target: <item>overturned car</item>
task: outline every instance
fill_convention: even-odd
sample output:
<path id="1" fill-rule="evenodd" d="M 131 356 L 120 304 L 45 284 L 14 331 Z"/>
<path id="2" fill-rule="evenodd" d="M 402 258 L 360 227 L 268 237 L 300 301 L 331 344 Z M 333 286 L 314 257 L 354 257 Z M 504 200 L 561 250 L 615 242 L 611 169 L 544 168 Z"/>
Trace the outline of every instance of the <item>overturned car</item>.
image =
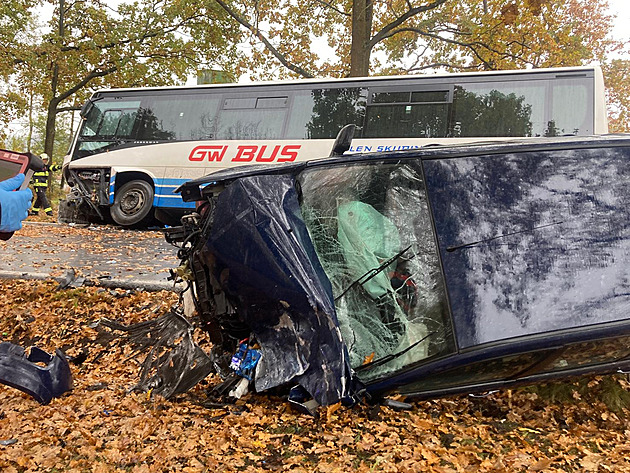
<path id="1" fill-rule="evenodd" d="M 243 167 L 223 171 L 186 183 L 179 190 L 186 201 L 198 201 L 197 215 L 188 216 L 183 227 L 171 229 L 168 238 L 180 244 L 181 275 L 190 282 L 196 308 L 217 352 L 232 356 L 245 339 L 254 340 L 261 356 L 250 377 L 257 392 L 278 386 L 300 385 L 317 403 L 328 404 L 365 395 L 377 398 L 393 391 L 420 399 L 464 392 L 477 392 L 569 376 L 625 370 L 630 364 L 630 137 L 609 136 L 432 147 L 407 151 L 350 156 L 272 167 Z"/>

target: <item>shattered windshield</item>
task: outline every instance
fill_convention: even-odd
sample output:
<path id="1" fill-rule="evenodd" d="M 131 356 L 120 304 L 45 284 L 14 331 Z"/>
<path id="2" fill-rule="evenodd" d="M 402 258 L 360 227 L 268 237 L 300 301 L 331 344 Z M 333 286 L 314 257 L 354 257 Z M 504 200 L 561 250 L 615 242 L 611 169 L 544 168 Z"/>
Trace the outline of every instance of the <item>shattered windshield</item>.
<path id="1" fill-rule="evenodd" d="M 401 161 L 396 163 L 363 163 L 306 170 L 298 177 L 302 214 L 320 260 L 333 288 L 336 309 L 343 338 L 348 347 L 352 366 L 365 382 L 402 370 L 427 358 L 453 351 L 453 338 L 447 310 L 444 286 L 419 161 Z"/>

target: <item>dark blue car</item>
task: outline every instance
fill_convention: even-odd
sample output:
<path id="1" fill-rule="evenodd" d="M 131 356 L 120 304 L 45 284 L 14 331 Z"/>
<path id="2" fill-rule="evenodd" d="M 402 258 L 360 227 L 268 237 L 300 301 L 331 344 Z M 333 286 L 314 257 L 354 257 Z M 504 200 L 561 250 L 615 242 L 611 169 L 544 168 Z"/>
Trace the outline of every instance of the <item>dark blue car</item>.
<path id="1" fill-rule="evenodd" d="M 630 366 L 630 136 L 582 137 L 427 148 L 400 152 L 347 156 L 285 166 L 235 168 L 189 182 L 180 189 L 185 200 L 198 201 L 199 219 L 190 218 L 182 256 L 191 270 L 197 309 L 217 349 L 233 354 L 242 338 L 254 339 L 262 355 L 252 380 L 257 391 L 297 383 L 321 405 L 366 393 L 376 397 L 395 391 L 417 399 L 463 392 L 475 392 L 590 373 L 616 372 Z"/>

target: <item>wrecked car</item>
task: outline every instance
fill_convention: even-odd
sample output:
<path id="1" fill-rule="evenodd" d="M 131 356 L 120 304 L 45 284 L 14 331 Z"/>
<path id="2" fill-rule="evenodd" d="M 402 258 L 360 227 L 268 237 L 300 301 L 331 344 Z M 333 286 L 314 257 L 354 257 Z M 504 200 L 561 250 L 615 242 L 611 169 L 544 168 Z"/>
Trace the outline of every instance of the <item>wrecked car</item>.
<path id="1" fill-rule="evenodd" d="M 395 391 L 412 399 L 478 392 L 584 374 L 611 372 L 630 368 L 630 136 L 576 137 L 432 147 L 405 151 L 349 156 L 271 167 L 238 167 L 188 182 L 179 189 L 185 201 L 197 201 L 197 211 L 167 236 L 180 245 L 180 275 L 189 282 L 196 309 L 217 351 L 229 359 L 246 340 L 255 340 L 261 354 L 252 376 L 255 391 L 297 384 L 321 405 L 364 396 L 378 398 Z"/>

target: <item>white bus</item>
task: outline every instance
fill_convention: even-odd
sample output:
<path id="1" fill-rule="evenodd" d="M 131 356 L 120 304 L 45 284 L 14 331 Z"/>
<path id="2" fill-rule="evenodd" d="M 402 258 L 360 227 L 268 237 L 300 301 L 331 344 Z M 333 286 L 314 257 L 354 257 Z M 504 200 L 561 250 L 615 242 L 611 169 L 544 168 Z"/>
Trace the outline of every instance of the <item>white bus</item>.
<path id="1" fill-rule="evenodd" d="M 328 156 L 337 133 L 346 124 L 355 124 L 357 129 L 350 153 L 409 149 L 431 144 L 491 138 L 602 134 L 608 132 L 602 73 L 598 67 L 568 68 L 392 77 L 380 77 L 198 86 L 100 90 L 82 108 L 83 121 L 64 164 L 64 178 L 73 187 L 69 202 L 81 210 L 124 226 L 141 225 L 156 213 L 160 220 L 173 224 L 190 206 L 172 192 L 185 181 L 231 166 L 255 163 L 273 164 L 306 160 Z"/>

